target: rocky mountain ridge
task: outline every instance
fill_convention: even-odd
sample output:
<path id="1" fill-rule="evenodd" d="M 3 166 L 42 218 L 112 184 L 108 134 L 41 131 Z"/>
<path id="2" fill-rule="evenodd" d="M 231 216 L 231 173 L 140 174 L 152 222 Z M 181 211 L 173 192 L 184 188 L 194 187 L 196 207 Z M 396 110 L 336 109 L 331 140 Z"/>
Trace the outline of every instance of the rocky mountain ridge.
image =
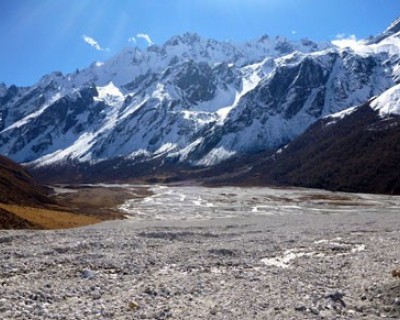
<path id="1" fill-rule="evenodd" d="M 246 173 L 238 176 L 229 178 L 231 184 L 258 185 L 285 185 L 354 192 L 395 194 L 400 195 L 400 165 L 398 161 L 400 154 L 399 142 L 400 138 L 400 85 L 396 85 L 379 96 L 373 98 L 365 104 L 342 111 L 321 119 L 309 127 L 306 131 L 283 148 L 269 156 L 260 155 L 254 159 Z"/>
<path id="2" fill-rule="evenodd" d="M 233 158 L 268 150 L 275 150 L 285 145 L 300 135 L 314 122 L 329 115 L 363 103 L 394 86 L 399 78 L 400 42 L 398 26 L 400 22 L 396 22 L 374 40 L 357 41 L 350 47 L 327 44 L 318 44 L 308 40 L 293 43 L 281 37 L 271 38 L 264 36 L 256 41 L 240 44 L 204 39 L 194 33 L 174 37 L 161 46 L 154 45 L 143 51 L 136 48 L 127 48 L 120 54 L 103 63 L 94 63 L 89 68 L 67 75 L 56 72 L 42 78 L 37 85 L 26 88 L 0 86 L 0 152 L 19 162 L 26 163 L 33 168 L 61 168 L 72 165 L 93 166 L 105 161 L 135 164 L 162 159 L 162 163 L 175 163 L 192 166 L 211 166 Z"/>

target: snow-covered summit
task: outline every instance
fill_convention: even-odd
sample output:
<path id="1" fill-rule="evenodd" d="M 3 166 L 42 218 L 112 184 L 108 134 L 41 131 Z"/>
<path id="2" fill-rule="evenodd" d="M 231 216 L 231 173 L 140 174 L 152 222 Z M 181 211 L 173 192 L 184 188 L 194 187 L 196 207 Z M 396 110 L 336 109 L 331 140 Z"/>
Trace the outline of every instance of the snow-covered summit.
<path id="1" fill-rule="evenodd" d="M 385 31 L 384 33 L 388 35 L 391 35 L 400 32 L 400 18 L 397 18 Z"/>
<path id="2" fill-rule="evenodd" d="M 198 34 L 196 33 L 192 33 L 188 32 L 181 35 L 174 36 L 169 39 L 164 45 L 165 46 L 176 46 L 182 44 L 193 44 L 193 43 L 202 41 L 202 37 Z"/>
<path id="3" fill-rule="evenodd" d="M 267 57 L 276 58 L 297 51 L 305 53 L 314 52 L 326 48 L 328 44 L 318 44 L 307 39 L 296 42 L 290 41 L 283 37 L 271 38 L 265 35 L 259 39 L 243 43 L 237 43 L 203 38 L 195 33 L 186 33 L 173 37 L 162 45 L 153 45 L 144 50 L 134 47 L 126 48 L 120 53 L 106 61 L 99 63 L 93 63 L 89 68 L 82 70 L 78 73 L 67 76 L 75 87 L 90 83 L 94 83 L 98 85 L 105 85 L 111 81 L 116 85 L 123 86 L 148 73 L 158 73 L 170 66 L 175 66 L 190 60 L 197 62 L 205 62 L 211 65 L 223 63 L 234 65 L 240 67 L 262 61 Z"/>
<path id="4" fill-rule="evenodd" d="M 147 49 L 127 48 L 105 62 L 96 62 L 85 68 L 66 75 L 57 72 L 44 76 L 36 85 L 26 88 L 0 87 L 4 94 L 0 101 L 0 152 L 20 162 L 27 162 L 38 166 L 68 163 L 94 163 L 115 158 L 141 161 L 158 158 L 195 165 L 212 165 L 234 156 L 278 148 L 299 135 L 311 124 L 320 118 L 362 103 L 394 86 L 399 72 L 398 56 L 395 49 L 400 47 L 395 34 L 378 43 L 368 44 L 364 41 L 356 47 L 343 47 L 316 43 L 310 40 L 290 41 L 283 37 L 272 37 L 265 35 L 258 39 L 242 43 L 206 39 L 197 34 L 187 33 L 173 37 L 162 45 L 151 45 Z"/>
<path id="5" fill-rule="evenodd" d="M 400 18 L 398 18 L 392 23 L 390 25 L 386 30 L 379 34 L 365 41 L 366 44 L 378 44 L 386 39 L 394 36 L 398 36 L 400 31 Z"/>

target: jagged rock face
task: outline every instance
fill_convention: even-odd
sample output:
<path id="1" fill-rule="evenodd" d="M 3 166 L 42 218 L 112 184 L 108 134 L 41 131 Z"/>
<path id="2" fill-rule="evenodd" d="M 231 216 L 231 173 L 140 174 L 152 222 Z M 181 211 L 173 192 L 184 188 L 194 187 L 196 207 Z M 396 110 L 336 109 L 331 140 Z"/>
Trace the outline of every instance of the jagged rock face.
<path id="1" fill-rule="evenodd" d="M 0 144 L 8 154 L 15 154 L 18 161 L 34 161 L 36 154 L 45 154 L 54 152 L 56 148 L 67 148 L 85 129 L 82 123 L 91 123 L 92 126 L 100 123 L 102 119 L 102 110 L 107 107 L 102 102 L 94 103 L 93 96 L 96 92 L 94 88 L 84 88 L 74 97 L 63 97 L 55 101 L 51 106 L 44 109 L 40 114 L 34 117 L 23 118 L 7 129 L 3 131 L 0 137 Z M 29 152 L 21 154 L 20 150 Z M 9 151 L 4 147 L 10 147 Z"/>
<path id="2" fill-rule="evenodd" d="M 313 59 L 307 58 L 294 65 L 283 65 L 277 68 L 271 77 L 260 83 L 260 85 L 247 95 L 243 103 L 237 110 L 240 111 L 240 107 L 243 107 L 242 113 L 235 117 L 230 119 L 232 123 L 246 120 L 243 118 L 252 119 L 260 119 L 262 123 L 266 122 L 269 116 L 280 115 L 285 119 L 291 119 L 303 109 L 307 100 L 311 99 L 307 109 L 316 109 L 316 116 L 321 115 L 324 104 L 325 86 L 333 66 L 332 59 L 327 66 L 323 66 L 317 61 Z M 258 103 L 257 109 L 250 105 L 253 103 Z"/>
<path id="3" fill-rule="evenodd" d="M 212 71 L 210 66 L 205 63 L 201 63 L 197 65 L 191 61 L 185 67 L 177 76 L 175 83 L 178 88 L 182 90 L 185 94 L 184 96 L 192 103 L 204 101 L 207 101 L 213 98 L 215 93 L 215 86 L 212 80 Z"/>
<path id="4" fill-rule="evenodd" d="M 26 88 L 0 86 L 0 152 L 19 162 L 27 162 L 34 166 L 61 165 L 66 162 L 81 163 L 97 163 L 104 160 L 127 158 L 131 162 L 162 157 L 167 161 L 176 161 L 196 165 L 212 165 L 234 156 L 280 147 L 299 135 L 310 125 L 322 117 L 361 103 L 391 87 L 397 78 L 399 56 L 386 49 L 390 36 L 386 38 L 384 46 L 364 42 L 362 50 L 317 44 L 306 39 L 297 43 L 278 37 L 274 39 L 265 36 L 254 42 L 238 44 L 203 39 L 197 35 L 187 34 L 170 39 L 162 46 L 151 46 L 145 51 L 130 47 L 105 63 L 93 63 L 89 68 L 67 75 L 56 72 L 42 78 L 37 85 Z"/>
<path id="5" fill-rule="evenodd" d="M 360 56 L 346 52 L 339 53 L 333 51 L 312 57 L 307 56 L 299 58 L 297 63 L 291 64 L 283 63 L 264 79 L 251 91 L 242 98 L 235 109 L 230 112 L 223 124 L 219 126 L 213 131 L 207 134 L 197 149 L 192 151 L 192 160 L 199 161 L 206 164 L 210 159 L 204 158 L 205 151 L 222 148 L 231 153 L 238 153 L 257 152 L 269 149 L 277 148 L 287 143 L 300 134 L 311 124 L 322 117 L 350 106 L 357 105 L 382 92 L 391 81 L 387 81 L 385 71 L 378 58 Z"/>

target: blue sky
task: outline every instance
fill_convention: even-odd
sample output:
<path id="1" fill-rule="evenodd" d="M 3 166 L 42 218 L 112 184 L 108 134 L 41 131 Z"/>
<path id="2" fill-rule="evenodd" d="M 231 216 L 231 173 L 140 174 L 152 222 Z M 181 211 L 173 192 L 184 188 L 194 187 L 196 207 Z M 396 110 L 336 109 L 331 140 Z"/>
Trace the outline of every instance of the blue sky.
<path id="1" fill-rule="evenodd" d="M 134 45 L 145 48 L 150 41 L 160 45 L 174 35 L 186 32 L 196 32 L 203 36 L 220 40 L 244 41 L 258 38 L 265 33 L 271 36 L 282 35 L 292 39 L 309 38 L 316 41 L 333 40 L 338 34 L 355 35 L 358 39 L 381 32 L 400 15 L 400 1 L 396 0 L 0 0 L 0 81 L 7 84 L 30 85 L 39 80 L 42 75 L 54 71 L 70 72 L 88 66 L 91 62 L 104 60 L 119 52 L 122 48 Z"/>

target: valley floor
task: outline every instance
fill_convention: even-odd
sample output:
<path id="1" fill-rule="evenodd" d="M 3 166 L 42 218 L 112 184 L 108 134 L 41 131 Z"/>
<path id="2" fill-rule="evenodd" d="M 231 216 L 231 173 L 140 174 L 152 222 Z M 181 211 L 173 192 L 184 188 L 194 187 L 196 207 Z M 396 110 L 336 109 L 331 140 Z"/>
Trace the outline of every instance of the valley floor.
<path id="1" fill-rule="evenodd" d="M 391 271 L 400 265 L 399 197 L 342 194 L 295 189 L 185 188 L 166 188 L 156 187 L 152 195 L 126 203 L 123 209 L 133 215 L 130 219 L 109 221 L 81 228 L 55 231 L 0 231 L 0 319 L 361 319 L 400 318 L 400 280 L 391 276 Z"/>

